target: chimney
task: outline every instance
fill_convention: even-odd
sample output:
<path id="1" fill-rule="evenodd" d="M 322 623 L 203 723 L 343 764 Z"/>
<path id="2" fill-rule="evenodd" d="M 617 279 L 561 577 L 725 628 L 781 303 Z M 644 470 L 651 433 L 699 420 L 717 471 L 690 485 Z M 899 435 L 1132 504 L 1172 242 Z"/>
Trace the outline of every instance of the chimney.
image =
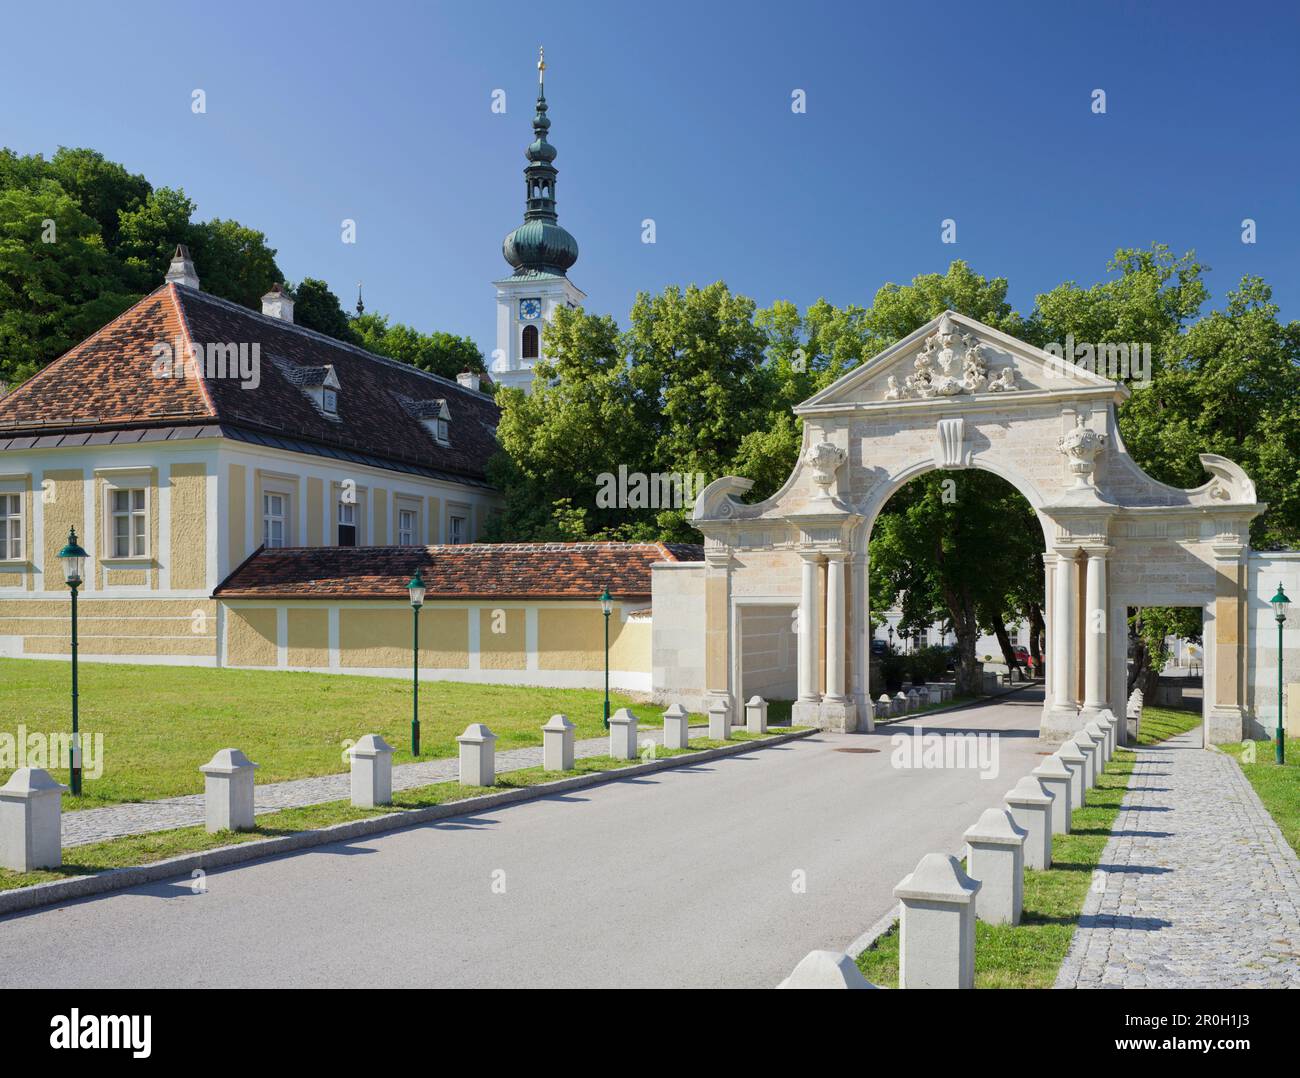
<path id="1" fill-rule="evenodd" d="M 184 286 L 199 290 L 200 284 L 196 270 L 187 247 L 182 244 L 178 244 L 165 277 L 165 282 Z"/>
<path id="2" fill-rule="evenodd" d="M 456 377 L 458 384 L 466 389 L 481 390 L 481 377 L 478 373 L 467 370 L 463 370 Z"/>
<path id="3" fill-rule="evenodd" d="M 290 323 L 294 322 L 293 315 L 294 301 L 282 288 L 278 282 L 270 291 L 262 297 L 262 311 L 264 315 L 280 319 Z"/>

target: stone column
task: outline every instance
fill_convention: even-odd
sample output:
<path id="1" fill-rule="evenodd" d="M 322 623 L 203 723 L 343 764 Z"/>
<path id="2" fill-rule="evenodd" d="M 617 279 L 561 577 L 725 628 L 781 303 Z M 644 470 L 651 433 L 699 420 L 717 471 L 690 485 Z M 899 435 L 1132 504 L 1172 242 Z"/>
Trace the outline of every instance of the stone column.
<path id="1" fill-rule="evenodd" d="M 1074 638 L 1075 620 L 1075 564 L 1073 550 L 1059 549 L 1057 555 L 1054 576 L 1054 593 L 1052 658 L 1057 667 L 1053 687 L 1055 705 L 1075 711 L 1076 705 L 1074 686 L 1076 674 L 1074 656 L 1076 646 Z"/>
<path id="2" fill-rule="evenodd" d="M 1085 666 L 1085 687 L 1082 719 L 1093 720 L 1107 707 L 1108 677 L 1107 621 L 1108 616 L 1107 581 L 1107 556 L 1111 548 L 1107 546 L 1087 547 L 1085 615 L 1084 626 Z"/>
<path id="3" fill-rule="evenodd" d="M 827 555 L 827 582 L 826 669 L 826 701 L 845 702 L 845 645 L 844 611 L 845 603 L 844 572 L 845 553 L 832 553 Z"/>
<path id="4" fill-rule="evenodd" d="M 706 708 L 718 703 L 724 704 L 730 716 L 733 701 L 732 688 L 732 663 L 731 640 L 733 614 L 731 600 L 731 557 L 729 551 L 709 549 L 705 555 L 705 656 Z"/>
<path id="5" fill-rule="evenodd" d="M 820 706 L 820 725 L 825 729 L 837 732 L 853 732 L 857 726 L 857 707 L 846 694 L 846 682 L 845 563 L 848 552 L 832 552 L 827 554 L 826 571 L 825 693 Z"/>
<path id="6" fill-rule="evenodd" d="M 1245 545 L 1235 541 L 1219 541 L 1212 546 L 1216 578 L 1213 611 L 1213 639 L 1205 641 L 1207 657 L 1213 647 L 1213 661 L 1205 667 L 1213 682 L 1205 685 L 1205 740 L 1212 744 L 1240 741 L 1244 733 L 1243 681 L 1242 674 L 1245 627 L 1244 623 L 1243 582 Z"/>
<path id="7" fill-rule="evenodd" d="M 821 696 L 818 690 L 818 670 L 819 666 L 818 647 L 819 634 L 818 613 L 820 607 L 818 561 L 818 554 L 801 551 L 801 592 L 799 612 L 798 697 L 795 703 L 793 720 L 796 725 L 819 725 Z"/>

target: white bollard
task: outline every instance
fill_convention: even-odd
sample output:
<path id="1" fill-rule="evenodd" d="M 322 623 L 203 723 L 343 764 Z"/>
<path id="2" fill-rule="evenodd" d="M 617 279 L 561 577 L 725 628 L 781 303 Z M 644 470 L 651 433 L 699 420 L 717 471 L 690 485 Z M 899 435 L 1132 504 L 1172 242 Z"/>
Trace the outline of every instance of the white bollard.
<path id="1" fill-rule="evenodd" d="M 1107 735 L 1104 727 L 1098 721 L 1092 721 L 1085 726 L 1085 731 L 1098 742 L 1098 752 L 1101 766 L 1099 772 L 1110 759 L 1110 754 Z"/>
<path id="2" fill-rule="evenodd" d="M 894 715 L 905 715 L 908 711 L 908 705 L 907 696 L 900 690 L 893 698 Z"/>
<path id="3" fill-rule="evenodd" d="M 681 704 L 673 704 L 663 713 L 664 735 L 664 747 L 672 749 L 685 749 L 689 747 L 689 714 Z"/>
<path id="4" fill-rule="evenodd" d="M 254 770 L 258 766 L 250 761 L 243 752 L 235 748 L 218 750 L 208 763 L 199 768 L 205 776 L 205 807 L 206 829 L 210 834 L 225 830 L 245 831 L 254 829 Z"/>
<path id="5" fill-rule="evenodd" d="M 1051 817 L 1053 798 L 1035 777 L 1028 775 L 1021 779 L 1013 789 L 1006 794 L 1004 799 L 1017 826 L 1026 831 L 1024 862 L 1026 868 L 1041 870 L 1050 868 L 1052 862 L 1051 847 L 1052 838 Z"/>
<path id="6" fill-rule="evenodd" d="M 351 802 L 353 806 L 369 808 L 392 803 L 392 757 L 394 750 L 380 735 L 368 734 L 348 749 L 351 773 Z"/>
<path id="7" fill-rule="evenodd" d="M 61 794 L 69 788 L 59 783 L 43 769 L 26 767 L 16 769 L 0 792 L 0 866 L 20 872 L 61 867 Z"/>
<path id="8" fill-rule="evenodd" d="M 1070 740 L 1063 743 L 1055 754 L 1070 771 L 1071 810 L 1087 805 L 1086 791 L 1088 787 L 1085 780 L 1087 764 L 1087 756 L 1074 741 Z"/>
<path id="9" fill-rule="evenodd" d="M 778 985 L 778 989 L 873 989 L 877 987 L 866 980 L 849 956 L 841 952 L 821 950 L 811 952 L 797 964 L 790 976 Z"/>
<path id="10" fill-rule="evenodd" d="M 1111 709 L 1104 709 L 1097 721 L 1106 732 L 1107 738 L 1108 758 L 1113 758 L 1118 745 L 1118 737 L 1119 725 Z"/>
<path id="11" fill-rule="evenodd" d="M 1039 780 L 1043 787 L 1053 798 L 1051 810 L 1051 829 L 1053 833 L 1069 833 L 1071 829 L 1071 817 L 1073 806 L 1071 790 L 1072 785 L 1070 769 L 1056 754 L 1048 757 L 1032 771 L 1032 775 Z"/>
<path id="12" fill-rule="evenodd" d="M 745 708 L 746 722 L 746 732 L 754 734 L 763 734 L 767 732 L 768 712 L 768 703 L 761 697 L 755 694 L 747 703 Z"/>
<path id="13" fill-rule="evenodd" d="M 1085 755 L 1086 759 L 1084 776 L 1087 787 L 1092 788 L 1098 784 L 1100 768 L 1099 745 L 1086 730 L 1081 729 L 1072 734 L 1072 738 L 1079 750 Z"/>
<path id="14" fill-rule="evenodd" d="M 916 711 L 920 709 L 921 705 L 921 700 L 919 694 L 913 686 L 908 692 L 906 697 L 907 701 L 907 707 L 908 711 Z"/>
<path id="15" fill-rule="evenodd" d="M 555 714 L 542 726 L 543 738 L 543 768 L 547 771 L 564 771 L 574 769 L 575 726 L 564 714 Z"/>
<path id="16" fill-rule="evenodd" d="M 1010 813 L 1003 809 L 989 807 L 964 835 L 967 846 L 967 873 L 982 884 L 975 902 L 977 918 L 991 924 L 1019 924 L 1021 916 L 1023 897 L 1024 848 L 1027 832 L 1017 826 Z"/>
<path id="17" fill-rule="evenodd" d="M 882 718 L 888 718 L 893 716 L 893 702 L 887 693 L 882 693 L 877 702 L 877 715 Z"/>
<path id="18" fill-rule="evenodd" d="M 495 745 L 496 737 L 484 723 L 471 723 L 456 739 L 459 745 L 459 784 L 463 786 L 476 786 L 489 787 L 495 785 Z"/>
<path id="19" fill-rule="evenodd" d="M 637 739 L 637 718 L 628 708 L 620 708 L 610 719 L 609 738 L 610 756 L 619 760 L 633 760 L 638 758 Z"/>
<path id="20" fill-rule="evenodd" d="M 713 740 L 726 740 L 730 739 L 729 707 L 721 701 L 716 701 L 708 708 L 709 726 L 709 738 Z"/>
<path id="21" fill-rule="evenodd" d="M 982 885 L 963 871 L 956 857 L 932 852 L 924 856 L 915 870 L 896 886 L 894 894 L 901 902 L 899 988 L 973 988 L 975 949 L 975 898 Z"/>

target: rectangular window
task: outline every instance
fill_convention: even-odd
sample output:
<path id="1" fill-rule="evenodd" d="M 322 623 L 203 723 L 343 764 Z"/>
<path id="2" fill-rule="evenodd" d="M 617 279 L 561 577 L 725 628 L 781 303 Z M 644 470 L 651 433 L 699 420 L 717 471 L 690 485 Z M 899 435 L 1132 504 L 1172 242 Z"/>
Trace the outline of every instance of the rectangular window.
<path id="1" fill-rule="evenodd" d="M 398 526 L 398 545 L 416 545 L 418 530 L 418 514 L 415 510 L 401 509 L 399 513 Z"/>
<path id="2" fill-rule="evenodd" d="M 337 414 L 337 395 L 335 390 L 327 388 L 322 390 L 322 400 L 323 410 L 328 414 L 333 415 Z"/>
<path id="3" fill-rule="evenodd" d="M 288 497 L 281 493 L 266 492 L 263 496 L 263 544 L 269 548 L 285 547 L 288 543 Z"/>
<path id="4" fill-rule="evenodd" d="M 338 536 L 338 545 L 342 547 L 357 547 L 356 503 L 340 500 L 338 504 L 337 532 Z"/>
<path id="5" fill-rule="evenodd" d="M 462 544 L 466 542 L 467 520 L 464 516 L 451 515 L 449 519 L 449 531 L 448 542 L 451 544 Z"/>
<path id="6" fill-rule="evenodd" d="M 0 560 L 20 560 L 23 556 L 23 546 L 24 526 L 22 510 L 23 504 L 23 496 L 19 494 L 0 494 Z"/>
<path id="7" fill-rule="evenodd" d="M 115 558 L 145 557 L 148 553 L 147 532 L 146 489 L 114 489 L 111 493 L 112 539 L 112 553 Z"/>

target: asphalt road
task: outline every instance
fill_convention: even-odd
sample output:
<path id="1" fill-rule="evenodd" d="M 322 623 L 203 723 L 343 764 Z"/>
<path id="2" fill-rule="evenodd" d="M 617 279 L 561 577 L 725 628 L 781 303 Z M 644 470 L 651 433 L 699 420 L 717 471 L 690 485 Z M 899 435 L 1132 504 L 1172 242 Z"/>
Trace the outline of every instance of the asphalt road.
<path id="1" fill-rule="evenodd" d="M 866 735 L 825 735 L 716 761 L 209 873 L 206 893 L 193 894 L 188 877 L 0 919 L 0 986 L 279 986 L 772 987 L 812 948 L 844 949 L 895 904 L 891 890 L 927 851 L 958 852 L 963 831 L 1037 763 L 1040 689 L 1030 688 L 1010 697 L 925 720 L 925 732 L 996 732 L 998 776 L 984 779 L 977 769 L 898 768 L 896 736 L 912 736 L 917 719 Z"/>

